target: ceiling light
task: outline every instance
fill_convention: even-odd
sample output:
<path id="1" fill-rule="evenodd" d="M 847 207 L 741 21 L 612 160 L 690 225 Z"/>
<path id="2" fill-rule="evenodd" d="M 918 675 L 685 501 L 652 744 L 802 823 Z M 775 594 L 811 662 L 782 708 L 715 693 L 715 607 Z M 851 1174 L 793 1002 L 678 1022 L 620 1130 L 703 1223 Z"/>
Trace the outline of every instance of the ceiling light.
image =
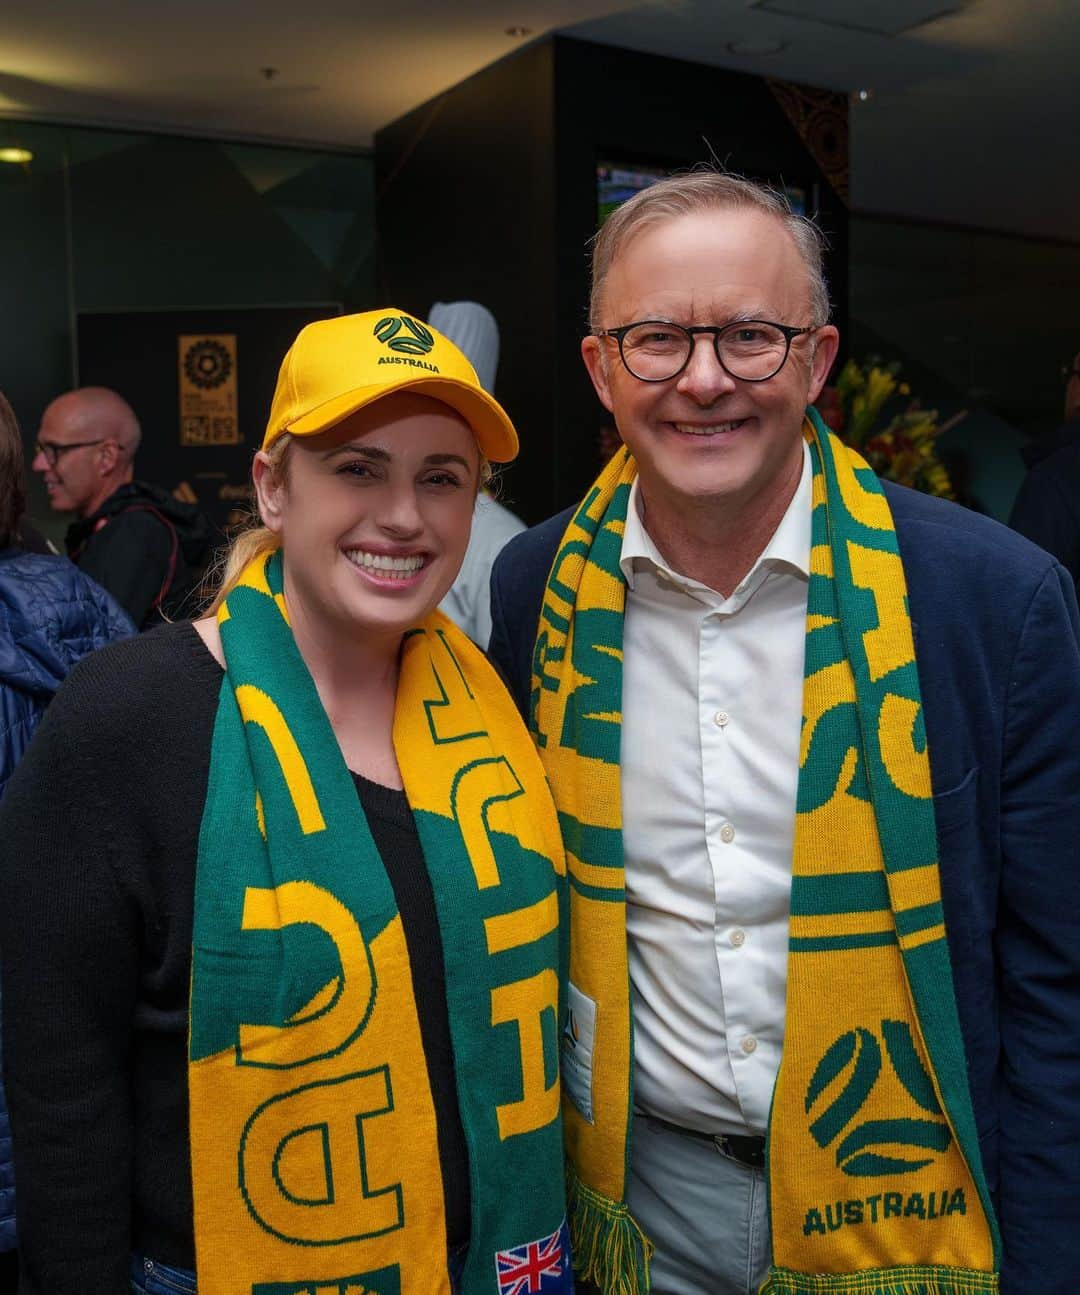
<path id="1" fill-rule="evenodd" d="M 516 25 L 505 28 L 505 34 L 511 38 L 520 39 L 524 38 L 532 34 L 532 29 L 525 26 Z"/>
<path id="2" fill-rule="evenodd" d="M 854 97 L 861 102 L 865 102 L 869 100 L 873 97 L 873 91 L 869 89 L 858 89 L 854 94 Z"/>
<path id="3" fill-rule="evenodd" d="M 5 146 L 0 148 L 0 163 L 21 164 L 29 164 L 33 158 L 33 151 L 17 146 Z"/>
<path id="4" fill-rule="evenodd" d="M 728 42 L 726 48 L 731 53 L 743 57 L 772 55 L 781 52 L 786 46 L 786 42 L 778 40 L 760 39 L 747 39 Z"/>

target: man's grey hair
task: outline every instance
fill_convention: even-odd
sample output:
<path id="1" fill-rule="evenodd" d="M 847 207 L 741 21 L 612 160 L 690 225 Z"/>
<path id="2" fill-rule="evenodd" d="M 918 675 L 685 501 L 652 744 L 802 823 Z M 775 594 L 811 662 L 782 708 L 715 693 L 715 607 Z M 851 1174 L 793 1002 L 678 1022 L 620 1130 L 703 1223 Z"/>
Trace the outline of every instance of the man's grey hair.
<path id="1" fill-rule="evenodd" d="M 830 305 L 823 264 L 826 241 L 823 233 L 813 221 L 794 212 L 785 194 L 765 184 L 708 167 L 666 178 L 634 195 L 610 214 L 593 241 L 592 282 L 589 310 L 590 328 L 599 329 L 604 285 L 613 262 L 632 235 L 647 225 L 706 210 L 755 208 L 775 217 L 792 239 L 809 275 L 811 326 L 820 327 L 829 321 Z"/>

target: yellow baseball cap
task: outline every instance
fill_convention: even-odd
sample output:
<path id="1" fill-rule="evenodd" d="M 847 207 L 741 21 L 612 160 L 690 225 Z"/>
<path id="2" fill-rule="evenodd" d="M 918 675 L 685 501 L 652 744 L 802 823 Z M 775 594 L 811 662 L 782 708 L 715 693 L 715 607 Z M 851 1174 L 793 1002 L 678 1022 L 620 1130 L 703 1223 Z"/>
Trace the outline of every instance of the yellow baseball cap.
<path id="1" fill-rule="evenodd" d="M 264 450 L 285 430 L 295 436 L 310 436 L 326 431 L 356 411 L 395 391 L 410 390 L 437 399 L 459 413 L 472 429 L 482 454 L 493 462 L 508 462 L 518 454 L 518 439 L 513 423 L 497 401 L 483 389 L 471 364 L 454 344 L 428 325 L 392 307 L 317 321 L 303 328 L 282 361 L 263 444 Z"/>

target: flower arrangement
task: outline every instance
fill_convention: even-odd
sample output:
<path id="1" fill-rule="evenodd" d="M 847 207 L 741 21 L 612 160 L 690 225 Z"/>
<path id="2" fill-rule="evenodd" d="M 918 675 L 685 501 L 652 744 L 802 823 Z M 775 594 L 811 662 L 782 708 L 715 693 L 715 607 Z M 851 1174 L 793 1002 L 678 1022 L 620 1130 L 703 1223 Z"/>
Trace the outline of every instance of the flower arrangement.
<path id="1" fill-rule="evenodd" d="M 849 358 L 832 387 L 825 387 L 817 406 L 825 423 L 846 443 L 858 451 L 879 476 L 933 495 L 951 499 L 956 497 L 947 471 L 937 456 L 937 439 L 966 416 L 965 410 L 944 422 L 938 422 L 938 411 L 923 409 L 906 383 L 899 381 L 900 362 L 883 363 L 879 357 L 870 357 L 862 366 Z M 898 403 L 908 397 L 906 406 Z"/>

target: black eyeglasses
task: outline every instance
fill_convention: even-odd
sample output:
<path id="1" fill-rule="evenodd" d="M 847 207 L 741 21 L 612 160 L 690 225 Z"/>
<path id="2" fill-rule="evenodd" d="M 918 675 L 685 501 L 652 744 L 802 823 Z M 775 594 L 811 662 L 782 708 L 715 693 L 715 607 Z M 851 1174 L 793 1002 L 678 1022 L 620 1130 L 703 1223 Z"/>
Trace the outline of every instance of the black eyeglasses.
<path id="1" fill-rule="evenodd" d="M 1061 375 L 1066 384 L 1074 377 L 1080 378 L 1080 368 L 1073 366 L 1063 365 L 1061 369 Z"/>
<path id="2" fill-rule="evenodd" d="M 731 377 L 741 381 L 762 382 L 774 377 L 786 363 L 793 338 L 816 331 L 818 326 L 796 327 L 763 320 L 736 320 L 724 326 L 683 326 L 666 321 L 648 320 L 599 331 L 595 335 L 616 338 L 623 364 L 632 376 L 646 382 L 669 381 L 683 372 L 692 357 L 695 336 L 711 333 L 717 361 Z"/>
<path id="3" fill-rule="evenodd" d="M 106 438 L 100 438 L 92 441 L 68 443 L 60 443 L 37 440 L 35 447 L 35 453 L 43 456 L 50 467 L 54 467 L 60 458 L 71 450 L 88 447 L 102 443 Z"/>

